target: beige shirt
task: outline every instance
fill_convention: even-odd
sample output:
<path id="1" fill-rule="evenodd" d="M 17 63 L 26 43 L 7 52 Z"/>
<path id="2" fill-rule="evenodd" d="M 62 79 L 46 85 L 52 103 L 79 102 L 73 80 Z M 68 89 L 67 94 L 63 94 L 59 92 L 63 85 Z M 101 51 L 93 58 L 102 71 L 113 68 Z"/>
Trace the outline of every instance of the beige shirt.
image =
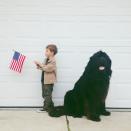
<path id="1" fill-rule="evenodd" d="M 46 64 L 44 63 L 41 69 L 42 70 L 44 71 L 44 84 L 54 84 L 55 83 L 57 79 L 56 68 L 56 61 L 54 56 L 51 60 L 50 58 Z"/>

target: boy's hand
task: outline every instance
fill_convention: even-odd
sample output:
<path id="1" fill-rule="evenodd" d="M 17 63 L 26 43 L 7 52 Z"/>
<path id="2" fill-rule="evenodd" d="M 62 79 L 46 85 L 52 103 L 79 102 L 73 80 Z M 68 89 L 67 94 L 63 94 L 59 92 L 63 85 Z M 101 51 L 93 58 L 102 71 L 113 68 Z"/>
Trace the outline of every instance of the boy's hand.
<path id="1" fill-rule="evenodd" d="M 43 66 L 42 65 L 40 62 L 36 61 L 34 61 L 34 62 L 37 67 L 37 69 L 39 69 Z"/>

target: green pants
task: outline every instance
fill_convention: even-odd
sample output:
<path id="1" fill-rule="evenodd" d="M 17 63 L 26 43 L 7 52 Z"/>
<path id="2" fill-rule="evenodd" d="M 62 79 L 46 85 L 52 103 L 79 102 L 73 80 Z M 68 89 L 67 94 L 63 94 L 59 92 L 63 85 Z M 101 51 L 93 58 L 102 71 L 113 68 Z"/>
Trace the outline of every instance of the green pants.
<path id="1" fill-rule="evenodd" d="M 52 96 L 53 88 L 54 84 L 42 84 L 42 97 L 44 98 L 43 109 L 47 110 L 51 109 L 54 105 L 53 101 L 52 100 Z"/>

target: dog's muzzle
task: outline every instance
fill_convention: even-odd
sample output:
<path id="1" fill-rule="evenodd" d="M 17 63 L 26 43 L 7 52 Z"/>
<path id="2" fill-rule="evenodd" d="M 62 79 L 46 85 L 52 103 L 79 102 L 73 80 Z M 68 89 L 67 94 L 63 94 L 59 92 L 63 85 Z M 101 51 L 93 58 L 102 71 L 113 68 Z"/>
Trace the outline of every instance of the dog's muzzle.
<path id="1" fill-rule="evenodd" d="M 105 67 L 104 66 L 100 66 L 99 69 L 101 71 L 105 70 Z"/>

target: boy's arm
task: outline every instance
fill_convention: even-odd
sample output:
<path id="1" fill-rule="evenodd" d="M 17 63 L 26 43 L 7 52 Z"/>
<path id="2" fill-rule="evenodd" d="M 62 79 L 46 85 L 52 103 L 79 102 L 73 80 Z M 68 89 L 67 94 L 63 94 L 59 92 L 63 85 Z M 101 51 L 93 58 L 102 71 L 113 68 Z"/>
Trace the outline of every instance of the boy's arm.
<path id="1" fill-rule="evenodd" d="M 37 67 L 37 69 L 40 69 L 42 67 L 40 65 L 41 63 L 37 61 L 34 61 L 34 62 Z"/>
<path id="2" fill-rule="evenodd" d="M 40 69 L 46 72 L 51 72 L 55 70 L 56 68 L 56 63 L 54 62 L 52 62 L 47 65 L 42 64 Z"/>
<path id="3" fill-rule="evenodd" d="M 38 69 L 42 70 L 46 72 L 51 72 L 55 70 L 56 68 L 56 62 L 54 61 L 51 62 L 47 65 L 43 64 L 39 62 L 35 61 L 36 66 L 37 64 L 37 69 Z"/>

